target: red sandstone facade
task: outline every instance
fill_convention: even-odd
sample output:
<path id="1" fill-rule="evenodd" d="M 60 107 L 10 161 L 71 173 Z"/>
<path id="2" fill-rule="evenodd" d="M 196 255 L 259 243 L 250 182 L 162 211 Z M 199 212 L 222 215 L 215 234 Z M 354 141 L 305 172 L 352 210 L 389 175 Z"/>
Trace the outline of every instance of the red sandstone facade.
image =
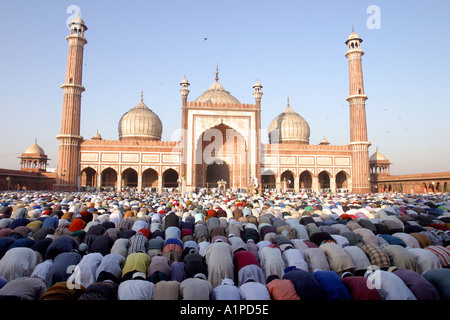
<path id="1" fill-rule="evenodd" d="M 371 191 L 375 193 L 394 192 L 414 194 L 429 193 L 450 193 L 450 172 L 431 173 L 419 174 L 395 175 L 390 175 L 390 161 L 382 154 L 378 150 L 371 156 L 370 161 L 371 187 Z"/>
<path id="2" fill-rule="evenodd" d="M 31 172 L 20 170 L 0 169 L 0 190 L 50 190 L 48 191 L 54 190 L 54 186 L 56 177 L 56 173 L 48 172 Z"/>
<path id="3" fill-rule="evenodd" d="M 47 172 L 48 158 L 43 149 L 36 142 L 24 151 L 19 158 L 20 158 L 21 170 L 0 169 L 0 190 L 53 190 L 54 188 L 56 173 L 52 172 Z"/>

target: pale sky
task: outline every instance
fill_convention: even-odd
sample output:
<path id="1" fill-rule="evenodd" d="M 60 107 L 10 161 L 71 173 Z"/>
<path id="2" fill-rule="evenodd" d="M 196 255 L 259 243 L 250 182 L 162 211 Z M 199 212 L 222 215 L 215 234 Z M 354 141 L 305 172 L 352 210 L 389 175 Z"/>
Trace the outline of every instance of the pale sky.
<path id="1" fill-rule="evenodd" d="M 310 144 L 318 144 L 325 135 L 331 144 L 346 145 L 349 141 L 348 74 L 345 42 L 353 27 L 362 39 L 365 92 L 368 96 L 366 106 L 370 154 L 378 148 L 392 163 L 391 174 L 421 173 L 450 171 L 449 123 L 450 111 L 448 94 L 450 87 L 450 2 L 445 0 L 421 1 L 402 1 L 326 0 L 310 1 L 288 0 L 226 0 L 68 1 L 62 0 L 44 1 L 0 0 L 1 49 L 0 54 L 0 104 L 2 120 L 0 146 L 0 168 L 20 169 L 18 156 L 36 140 L 50 158 L 49 167 L 56 168 L 63 95 L 61 87 L 64 81 L 68 49 L 66 38 L 69 32 L 66 22 L 73 13 L 67 10 L 70 5 L 77 5 L 88 28 L 85 35 L 88 41 L 84 51 L 83 85 L 87 88 L 82 97 L 81 135 L 88 140 L 98 131 L 104 139 L 117 140 L 119 118 L 138 103 L 143 89 L 145 104 L 160 117 L 163 123 L 163 140 L 170 140 L 173 132 L 181 127 L 181 100 L 179 84 L 185 74 L 191 85 L 188 101 L 193 101 L 212 85 L 217 64 L 221 84 L 242 103 L 254 103 L 252 86 L 258 78 L 263 86 L 262 109 L 262 130 L 266 130 L 273 119 L 285 109 L 288 94 L 293 109 L 308 121 L 311 129 Z M 378 6 L 379 12 L 367 10 L 372 5 Z"/>

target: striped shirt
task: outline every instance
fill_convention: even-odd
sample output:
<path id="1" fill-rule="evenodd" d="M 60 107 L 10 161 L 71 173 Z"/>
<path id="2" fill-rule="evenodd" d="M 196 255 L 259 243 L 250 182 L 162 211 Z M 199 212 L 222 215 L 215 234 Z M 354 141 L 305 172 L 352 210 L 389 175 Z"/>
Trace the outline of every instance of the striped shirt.
<path id="1" fill-rule="evenodd" d="M 144 235 L 140 233 L 137 233 L 131 237 L 130 240 L 130 244 L 128 250 L 128 255 L 132 254 L 130 253 L 141 252 L 146 252 L 146 245 L 148 241 L 148 240 Z"/>
<path id="2" fill-rule="evenodd" d="M 442 266 L 445 267 L 449 266 L 450 264 L 450 250 L 446 249 L 445 247 L 436 245 L 431 245 L 433 246 L 428 246 L 424 248 L 432 252 L 438 256 Z"/>
<path id="3" fill-rule="evenodd" d="M 109 254 L 105 256 L 104 256 L 100 264 L 96 270 L 96 278 L 99 278 L 98 277 L 102 271 L 104 271 L 110 273 L 119 279 L 121 275 L 122 269 L 125 263 L 125 257 L 119 254 Z"/>

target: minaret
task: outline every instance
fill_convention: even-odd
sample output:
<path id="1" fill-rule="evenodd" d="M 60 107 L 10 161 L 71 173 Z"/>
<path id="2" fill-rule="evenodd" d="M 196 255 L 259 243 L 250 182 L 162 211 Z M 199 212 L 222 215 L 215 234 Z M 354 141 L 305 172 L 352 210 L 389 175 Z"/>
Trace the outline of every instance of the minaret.
<path id="1" fill-rule="evenodd" d="M 60 133 L 57 137 L 59 141 L 59 146 L 57 174 L 55 189 L 63 191 L 74 191 L 78 190 L 80 170 L 80 156 L 79 149 L 82 138 L 80 134 L 81 98 L 81 94 L 85 89 L 82 84 L 83 49 L 87 41 L 84 36 L 84 32 L 88 29 L 80 17 L 75 17 L 70 24 L 70 34 L 66 39 L 69 44 L 69 48 L 66 73 L 65 82 L 61 87 L 64 92 L 62 115 Z"/>
<path id="2" fill-rule="evenodd" d="M 352 192 L 359 193 L 369 193 L 371 189 L 370 184 L 369 156 L 368 151 L 370 144 L 368 140 L 367 131 L 365 104 L 367 97 L 364 92 L 362 65 L 362 57 L 364 53 L 361 47 L 362 40 L 356 32 L 352 32 L 345 43 L 349 47 L 345 55 L 348 59 L 349 65 L 349 95 L 346 100 L 349 102 L 350 116 L 350 141 L 349 145 L 352 151 Z"/>
<path id="3" fill-rule="evenodd" d="M 188 122 L 187 124 L 188 119 L 187 108 L 187 100 L 189 92 L 189 88 L 190 84 L 185 76 L 180 84 L 181 88 L 180 91 L 182 98 L 182 144 L 181 149 L 182 153 L 181 160 L 182 158 L 180 179 L 181 183 L 181 193 L 183 194 L 186 190 L 186 184 L 187 174 L 186 170 L 187 164 L 187 128 Z"/>
<path id="4" fill-rule="evenodd" d="M 255 176 L 258 181 L 258 192 L 260 195 L 262 190 L 262 186 L 261 179 L 262 181 L 261 172 L 261 168 L 262 158 L 261 156 L 262 152 L 261 147 L 262 149 L 261 142 L 261 99 L 263 94 L 262 90 L 263 86 L 261 84 L 258 79 L 257 80 L 253 87 L 254 90 L 253 95 L 255 99 L 256 109 L 257 107 L 256 118 L 256 142 L 257 146 L 256 153 L 256 159 L 257 159 Z"/>

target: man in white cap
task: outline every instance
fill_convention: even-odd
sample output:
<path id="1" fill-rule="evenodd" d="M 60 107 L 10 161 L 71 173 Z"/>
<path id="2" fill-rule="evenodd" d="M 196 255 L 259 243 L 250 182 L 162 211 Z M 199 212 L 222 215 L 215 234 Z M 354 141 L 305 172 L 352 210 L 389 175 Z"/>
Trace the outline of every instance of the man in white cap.
<path id="1" fill-rule="evenodd" d="M 241 296 L 241 300 L 270 300 L 270 294 L 266 286 L 267 285 L 261 284 L 263 283 L 252 281 L 254 280 L 249 279 L 246 283 L 242 284 L 239 288 L 240 296 Z"/>
<path id="2" fill-rule="evenodd" d="M 239 291 L 239 288 L 235 286 L 233 280 L 227 278 L 222 280 L 221 284 L 213 289 L 212 298 L 214 300 L 239 300 L 241 299 Z"/>
<path id="3" fill-rule="evenodd" d="M 118 288 L 117 296 L 118 300 L 152 300 L 155 290 L 155 285 L 151 282 L 146 279 L 146 274 L 141 272 L 135 272 L 131 279 L 121 282 Z"/>
<path id="4" fill-rule="evenodd" d="M 202 273 L 198 273 L 192 278 L 185 279 L 180 285 L 180 292 L 183 300 L 210 300 L 213 288 L 210 282 L 206 280 L 206 276 Z"/>

